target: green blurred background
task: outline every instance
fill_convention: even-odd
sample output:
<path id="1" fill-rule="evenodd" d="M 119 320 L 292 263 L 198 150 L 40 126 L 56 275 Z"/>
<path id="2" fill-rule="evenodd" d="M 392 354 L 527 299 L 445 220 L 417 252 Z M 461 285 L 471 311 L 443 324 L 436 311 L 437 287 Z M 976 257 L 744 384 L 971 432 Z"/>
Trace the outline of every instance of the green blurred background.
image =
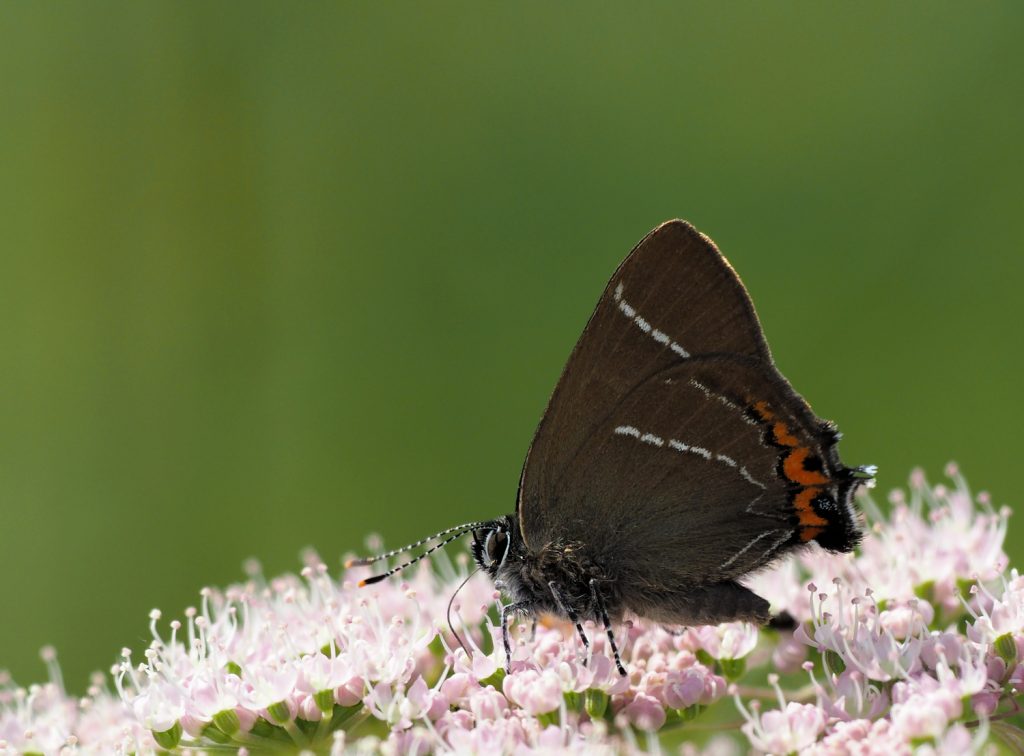
<path id="1" fill-rule="evenodd" d="M 23 3 L 0 8 L 0 440 L 0 661 L 23 683 L 44 677 L 38 647 L 56 644 L 71 688 L 83 691 L 89 670 L 108 667 L 122 645 L 143 646 L 150 607 L 177 615 L 205 585 L 238 580 L 244 558 L 256 555 L 270 574 L 297 568 L 302 547 L 315 545 L 331 565 L 376 529 L 395 545 L 448 525 L 511 511 L 523 454 L 561 367 L 613 268 L 638 239 L 665 218 L 686 217 L 719 242 L 752 292 L 781 368 L 822 414 L 840 423 L 847 462 L 880 464 L 882 489 L 901 484 L 917 463 L 937 478 L 950 458 L 998 502 L 1019 503 L 1021 315 L 1024 88 L 1024 4 L 771 4 L 396 4 Z"/>

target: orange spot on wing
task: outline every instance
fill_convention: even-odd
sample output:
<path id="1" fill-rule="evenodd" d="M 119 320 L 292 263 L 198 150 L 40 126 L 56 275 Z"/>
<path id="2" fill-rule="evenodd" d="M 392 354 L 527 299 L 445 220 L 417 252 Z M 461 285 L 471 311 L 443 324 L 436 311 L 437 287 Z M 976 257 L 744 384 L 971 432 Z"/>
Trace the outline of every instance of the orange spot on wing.
<path id="1" fill-rule="evenodd" d="M 798 438 L 793 435 L 789 430 L 788 426 L 783 421 L 777 421 L 773 427 L 773 433 L 775 442 L 781 445 L 795 447 L 800 443 Z"/>
<path id="2" fill-rule="evenodd" d="M 764 421 L 769 421 L 774 418 L 774 413 L 770 410 L 770 406 L 767 401 L 761 401 L 756 402 L 752 406 L 754 412 Z"/>
<path id="3" fill-rule="evenodd" d="M 805 462 L 811 455 L 811 450 L 807 447 L 799 447 L 788 453 L 783 460 L 783 474 L 791 481 L 805 486 L 820 485 L 829 482 L 828 478 L 820 472 L 808 470 L 804 467 Z"/>
<path id="4" fill-rule="evenodd" d="M 793 504 L 797 514 L 799 526 L 801 527 L 801 539 L 805 541 L 813 539 L 817 534 L 807 537 L 806 533 L 815 529 L 819 531 L 828 525 L 828 521 L 815 512 L 812 503 L 815 497 L 821 493 L 821 489 L 816 487 L 808 487 L 801 490 L 793 499 Z"/>
<path id="5" fill-rule="evenodd" d="M 824 531 L 824 528 L 820 527 L 809 527 L 801 530 L 800 535 L 801 541 L 806 543 L 814 539 Z"/>

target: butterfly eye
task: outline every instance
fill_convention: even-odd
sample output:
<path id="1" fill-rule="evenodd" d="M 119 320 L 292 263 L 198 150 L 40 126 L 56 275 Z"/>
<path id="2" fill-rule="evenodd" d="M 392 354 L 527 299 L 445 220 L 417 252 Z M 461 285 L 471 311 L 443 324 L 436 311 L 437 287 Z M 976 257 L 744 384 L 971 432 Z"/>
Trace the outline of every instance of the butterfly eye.
<path id="1" fill-rule="evenodd" d="M 505 556 L 508 544 L 508 536 L 503 530 L 493 530 L 488 535 L 485 544 L 485 553 L 488 567 L 493 564 L 501 564 Z"/>

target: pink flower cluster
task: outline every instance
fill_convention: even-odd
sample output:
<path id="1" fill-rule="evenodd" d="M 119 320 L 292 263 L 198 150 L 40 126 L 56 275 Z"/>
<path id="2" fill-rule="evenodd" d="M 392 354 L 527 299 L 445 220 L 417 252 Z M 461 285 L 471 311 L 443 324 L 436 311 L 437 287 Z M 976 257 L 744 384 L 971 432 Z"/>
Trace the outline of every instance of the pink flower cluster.
<path id="1" fill-rule="evenodd" d="M 361 570 L 335 582 L 323 564 L 313 556 L 300 577 L 288 576 L 266 583 L 255 570 L 249 582 L 223 591 L 203 590 L 201 607 L 162 627 L 160 612 L 151 613 L 152 641 L 138 663 L 127 648 L 114 676 L 117 688 L 135 718 L 164 749 L 233 745 L 254 750 L 277 742 L 304 748 L 329 743 L 339 752 L 354 739 L 380 738 L 379 747 L 399 754 L 437 751 L 628 750 L 631 742 L 616 734 L 620 729 L 657 731 L 671 718 L 690 716 L 726 695 L 726 680 L 714 670 L 718 659 L 734 664 L 757 645 L 757 629 L 742 625 L 673 632 L 637 624 L 622 629 L 621 648 L 632 674 L 621 678 L 611 661 L 603 634 L 590 630 L 595 639 L 586 658 L 568 626 L 540 624 L 532 638 L 520 627 L 510 673 L 506 674 L 494 606 L 498 597 L 483 577 L 469 580 L 454 607 L 460 641 L 442 623 L 448 599 L 465 578 L 465 569 L 441 563 L 442 579 L 424 567 L 408 583 L 386 582 L 362 589 L 356 586 Z"/>
<path id="2" fill-rule="evenodd" d="M 30 753 L 67 755 L 78 753 L 128 754 L 153 752 L 156 745 L 148 731 L 134 719 L 125 704 L 105 686 L 105 674 L 94 674 L 86 696 L 77 699 L 68 695 L 64 688 L 54 649 L 46 647 L 41 654 L 49 670 L 51 680 L 42 684 L 34 684 L 24 688 L 16 686 L 6 673 L 0 672 L 0 755 Z"/>
<path id="3" fill-rule="evenodd" d="M 758 576 L 758 587 L 802 620 L 792 639 L 775 649 L 776 668 L 790 673 L 804 650 L 802 666 L 808 673 L 814 698 L 798 694 L 788 701 L 777 684 L 779 708 L 763 713 L 738 701 L 747 721 L 743 729 L 754 748 L 767 753 L 801 751 L 812 753 L 976 753 L 993 733 L 1019 744 L 1024 733 L 1005 720 L 1015 714 L 1024 671 L 1018 660 L 1024 657 L 1024 581 L 1013 571 L 1006 575 L 1007 561 L 1003 548 L 1009 510 L 994 511 L 986 495 L 972 496 L 955 466 L 946 469 L 954 485 L 929 487 L 920 473 L 912 474 L 909 497 L 899 490 L 890 497 L 891 513 L 886 518 L 867 495 L 860 500 L 870 519 L 871 529 L 857 556 L 833 557 L 809 553 L 775 574 Z M 802 597 L 793 590 L 801 582 L 807 588 Z"/>
<path id="4" fill-rule="evenodd" d="M 50 682 L 24 689 L 0 677 L 0 753 L 144 753 L 201 750 L 426 753 L 647 752 L 697 737 L 701 747 L 722 753 L 743 749 L 766 753 L 971 753 L 983 751 L 991 736 L 1024 743 L 1013 719 L 1024 677 L 1024 578 L 1008 568 L 1003 548 L 1008 511 L 994 512 L 985 496 L 972 497 L 956 469 L 950 468 L 952 487 L 929 487 L 919 473 L 912 476 L 909 494 L 895 493 L 888 517 L 867 497 L 861 499 L 871 527 L 858 555 L 838 557 L 812 550 L 750 580 L 752 587 L 798 621 L 795 632 L 763 630 L 741 623 L 686 629 L 664 628 L 636 621 L 616 630 L 628 677 L 617 674 L 604 633 L 590 625 L 591 647 L 584 650 L 570 625 L 551 621 L 515 627 L 511 672 L 506 674 L 494 589 L 482 575 L 467 580 L 452 606 L 453 633 L 446 620 L 449 600 L 467 576 L 465 558 L 454 565 L 443 557 L 400 580 L 359 588 L 365 567 L 332 578 L 319 558 L 310 554 L 302 573 L 266 580 L 254 563 L 245 582 L 223 590 L 203 589 L 200 604 L 168 623 L 156 609 L 150 615 L 151 642 L 142 652 L 125 649 L 113 672 L 114 695 L 97 678 L 84 699 L 67 696 L 50 652 Z M 710 741 L 690 722 L 714 706 L 723 732 Z"/>

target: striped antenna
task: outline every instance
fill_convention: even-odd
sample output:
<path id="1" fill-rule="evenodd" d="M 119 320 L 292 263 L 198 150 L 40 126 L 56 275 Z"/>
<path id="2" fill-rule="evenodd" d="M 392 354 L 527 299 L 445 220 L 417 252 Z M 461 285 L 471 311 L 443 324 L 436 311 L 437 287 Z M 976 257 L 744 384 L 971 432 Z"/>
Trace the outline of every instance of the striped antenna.
<path id="1" fill-rule="evenodd" d="M 454 532 L 460 531 L 455 537 L 485 524 L 484 522 L 473 522 L 449 528 L 397 549 L 392 550 L 385 553 L 370 557 L 347 560 L 344 565 L 346 569 L 356 566 L 366 566 L 397 555 L 413 549 Z"/>
<path id="2" fill-rule="evenodd" d="M 361 587 L 379 582 L 397 573 L 414 564 L 435 551 L 441 548 L 460 537 L 473 528 L 481 523 L 475 523 L 468 526 L 433 546 L 421 554 L 406 562 L 391 569 L 384 573 L 362 580 L 357 584 Z M 449 529 L 444 533 L 450 533 L 454 529 Z"/>

